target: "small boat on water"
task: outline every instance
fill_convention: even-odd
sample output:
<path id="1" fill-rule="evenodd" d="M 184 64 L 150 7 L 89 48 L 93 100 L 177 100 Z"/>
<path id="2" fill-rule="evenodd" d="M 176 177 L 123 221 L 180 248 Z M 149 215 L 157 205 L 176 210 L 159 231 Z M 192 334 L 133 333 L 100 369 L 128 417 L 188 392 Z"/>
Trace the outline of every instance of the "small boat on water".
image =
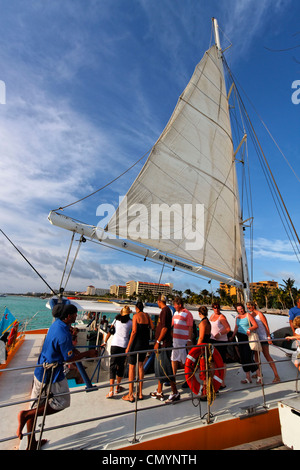
<path id="1" fill-rule="evenodd" d="M 226 92 L 224 68 L 229 72 L 220 44 L 217 21 L 213 19 L 215 43 L 204 55 L 180 98 L 167 126 L 153 148 L 142 170 L 106 227 L 101 228 L 79 222 L 56 211 L 51 211 L 48 217 L 51 223 L 72 232 L 81 234 L 80 243 L 91 240 L 125 251 L 132 251 L 144 260 L 153 260 L 176 270 L 182 270 L 232 285 L 239 289 L 245 301 L 250 298 L 248 267 L 244 239 L 244 230 L 248 222 L 241 211 L 236 168 L 236 157 L 246 141 L 245 129 L 235 149 L 231 131 L 229 99 L 237 91 L 234 81 Z M 48 442 L 43 449 L 94 449 L 112 452 L 118 450 L 170 451 L 174 457 L 176 451 L 210 450 L 234 448 L 239 445 L 269 438 L 282 440 L 279 412 L 287 400 L 298 399 L 298 371 L 291 361 L 292 351 L 284 347 L 284 339 L 290 332 L 288 316 L 267 315 L 269 326 L 274 339 L 270 351 L 281 380 L 275 384 L 269 363 L 262 356 L 259 363 L 263 376 L 262 384 L 253 379 L 247 386 L 241 384 L 241 364 L 233 359 L 227 365 L 226 388 L 220 391 L 214 400 L 203 401 L 188 388 L 184 388 L 185 378 L 183 369 L 177 373 L 177 385 L 181 392 L 181 401 L 168 405 L 151 398 L 149 393 L 156 389 L 157 381 L 150 369 L 144 380 L 144 400 L 135 400 L 134 404 L 121 401 L 121 394 L 107 401 L 109 348 L 99 358 L 86 360 L 88 380 L 84 384 L 71 386 L 71 407 L 42 421 L 41 429 Z M 26 332 L 22 347 L 0 376 L 0 448 L 7 449 L 19 444 L 14 436 L 17 412 L 29 405 L 32 375 L 46 332 Z M 73 299 L 79 311 L 105 313 L 110 312 L 119 313 L 123 305 L 110 304 Z M 78 320 L 80 346 L 89 347 L 90 330 L 85 322 Z M 235 313 L 226 309 L 225 314 L 232 329 L 234 328 Z M 153 209 L 165 210 L 161 224 L 160 217 L 150 220 L 148 216 L 157 216 Z M 157 317 L 160 309 L 148 306 L 146 312 Z M 125 377 L 122 385 L 127 389 L 128 381 Z M 170 225 L 171 212 L 176 222 Z M 193 312 L 196 321 L 199 313 Z M 24 448 L 24 438 L 19 448 Z M 299 443 L 292 443 L 296 449 Z M 234 350 L 235 344 L 229 344 Z M 38 419 L 37 434 L 40 423 Z"/>

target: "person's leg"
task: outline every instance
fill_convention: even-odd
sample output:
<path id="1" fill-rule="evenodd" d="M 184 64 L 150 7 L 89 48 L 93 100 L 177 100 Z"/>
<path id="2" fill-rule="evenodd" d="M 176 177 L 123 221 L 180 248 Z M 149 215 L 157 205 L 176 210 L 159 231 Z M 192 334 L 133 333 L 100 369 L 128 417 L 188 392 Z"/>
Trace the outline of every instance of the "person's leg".
<path id="1" fill-rule="evenodd" d="M 16 433 L 20 440 L 24 437 L 22 433 L 25 424 L 27 424 L 27 432 L 32 434 L 35 415 L 37 412 L 37 416 L 42 416 L 44 412 L 44 405 L 41 405 L 38 410 L 34 409 L 26 410 L 21 411 L 18 415 L 18 427 Z M 28 441 L 27 450 L 35 450 L 37 447 L 37 442 L 35 436 L 35 432 L 31 439 L 31 435 L 28 436 Z M 55 413 L 59 411 L 52 408 L 48 404 L 46 411 L 46 415 L 50 415 Z M 42 444 L 47 441 L 43 440 Z M 29 445 L 31 440 L 31 446 Z"/>
<path id="2" fill-rule="evenodd" d="M 128 374 L 129 384 L 129 393 L 121 398 L 125 401 L 130 401 L 130 402 L 134 401 L 133 393 L 133 389 L 135 376 L 135 368 L 136 368 L 135 364 L 129 364 L 129 370 Z"/>
<path id="3" fill-rule="evenodd" d="M 143 399 L 142 389 L 143 387 L 144 369 L 144 364 L 143 362 L 139 362 L 138 364 L 139 382 L 139 399 Z"/>
<path id="4" fill-rule="evenodd" d="M 269 352 L 269 345 L 265 344 L 262 344 L 262 351 L 272 370 L 274 374 L 274 378 L 273 382 L 279 382 L 280 380 L 276 366 Z"/>

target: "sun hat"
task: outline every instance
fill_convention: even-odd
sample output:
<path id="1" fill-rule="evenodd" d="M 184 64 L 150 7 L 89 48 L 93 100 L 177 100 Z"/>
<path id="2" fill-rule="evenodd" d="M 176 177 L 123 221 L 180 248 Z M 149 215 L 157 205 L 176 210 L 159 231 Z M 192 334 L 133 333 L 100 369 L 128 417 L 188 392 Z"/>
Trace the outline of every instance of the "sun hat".
<path id="1" fill-rule="evenodd" d="M 122 308 L 121 312 L 120 312 L 122 316 L 127 315 L 129 315 L 131 312 L 132 314 L 132 312 L 129 306 L 126 306 Z"/>

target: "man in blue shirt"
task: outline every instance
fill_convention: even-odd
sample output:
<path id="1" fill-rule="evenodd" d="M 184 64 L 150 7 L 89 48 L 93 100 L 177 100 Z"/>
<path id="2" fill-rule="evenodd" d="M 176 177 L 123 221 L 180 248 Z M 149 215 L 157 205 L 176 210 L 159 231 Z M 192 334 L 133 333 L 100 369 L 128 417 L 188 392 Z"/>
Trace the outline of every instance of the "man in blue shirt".
<path id="1" fill-rule="evenodd" d="M 295 329 L 293 323 L 294 318 L 300 315 L 300 296 L 296 298 L 296 306 L 292 307 L 289 311 L 289 322 L 294 336 L 295 334 Z"/>
<path id="2" fill-rule="evenodd" d="M 76 321 L 77 313 L 77 308 L 71 304 L 69 305 L 58 305 L 53 308 L 53 315 L 56 319 L 49 329 L 43 345 L 42 351 L 38 360 L 38 365 L 34 372 L 34 381 L 31 398 L 36 399 L 30 410 L 24 410 L 19 413 L 18 418 L 19 425 L 17 431 L 17 436 L 22 439 L 22 431 L 26 423 L 28 432 L 32 433 L 35 414 L 39 416 L 43 415 L 45 406 L 45 401 L 41 400 L 37 411 L 36 409 L 37 401 L 42 389 L 50 380 L 51 368 L 47 368 L 47 364 L 58 364 L 53 370 L 51 390 L 51 395 L 46 408 L 46 416 L 62 410 L 70 406 L 70 397 L 68 383 L 64 373 L 64 362 L 77 361 L 85 357 L 96 357 L 97 353 L 94 349 L 80 353 L 74 350 L 72 342 L 72 336 L 70 330 L 70 325 Z M 31 441 L 30 450 L 35 450 L 37 446 L 35 438 L 35 433 L 31 436 L 28 436 Z M 60 396 L 55 396 L 59 394 L 65 394 Z M 47 441 L 43 440 L 42 445 Z M 27 448 L 29 451 L 29 443 Z"/>

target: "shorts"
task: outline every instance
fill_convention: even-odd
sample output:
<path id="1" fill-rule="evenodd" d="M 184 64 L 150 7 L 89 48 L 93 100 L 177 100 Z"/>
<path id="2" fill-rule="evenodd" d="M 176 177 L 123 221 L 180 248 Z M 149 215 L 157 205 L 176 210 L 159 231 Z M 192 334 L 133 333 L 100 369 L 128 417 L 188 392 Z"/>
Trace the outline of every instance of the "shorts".
<path id="1" fill-rule="evenodd" d="M 155 358 L 154 367 L 155 375 L 159 380 L 162 383 L 168 382 L 172 381 L 173 383 L 175 380 L 175 376 L 174 378 L 171 362 L 171 351 L 169 350 L 156 350 L 155 354 Z"/>
<path id="2" fill-rule="evenodd" d="M 67 379 L 65 377 L 62 381 L 56 382 L 51 385 L 51 389 L 48 404 L 53 410 L 60 411 L 70 406 L 70 393 Z M 36 399 L 32 403 L 31 408 L 36 408 L 39 397 L 43 385 L 34 375 L 33 389 L 32 387 L 31 399 Z M 39 404 L 41 405 L 45 402 L 47 393 L 43 391 L 41 399 Z M 54 396 L 58 394 L 60 396 Z"/>
<path id="3" fill-rule="evenodd" d="M 171 355 L 171 361 L 176 362 L 180 362 L 185 365 L 186 356 L 187 358 L 187 353 L 186 346 L 187 340 L 179 339 L 174 338 L 176 339 L 173 339 L 173 348 Z M 181 349 L 176 349 L 179 348 Z"/>
<path id="4" fill-rule="evenodd" d="M 115 380 L 117 376 L 123 378 L 124 374 L 124 368 L 126 357 L 125 355 L 124 356 L 120 356 L 114 357 L 114 355 L 120 354 L 125 354 L 125 349 L 125 348 L 113 345 L 111 348 L 110 369 L 110 378 L 111 380 Z"/>

